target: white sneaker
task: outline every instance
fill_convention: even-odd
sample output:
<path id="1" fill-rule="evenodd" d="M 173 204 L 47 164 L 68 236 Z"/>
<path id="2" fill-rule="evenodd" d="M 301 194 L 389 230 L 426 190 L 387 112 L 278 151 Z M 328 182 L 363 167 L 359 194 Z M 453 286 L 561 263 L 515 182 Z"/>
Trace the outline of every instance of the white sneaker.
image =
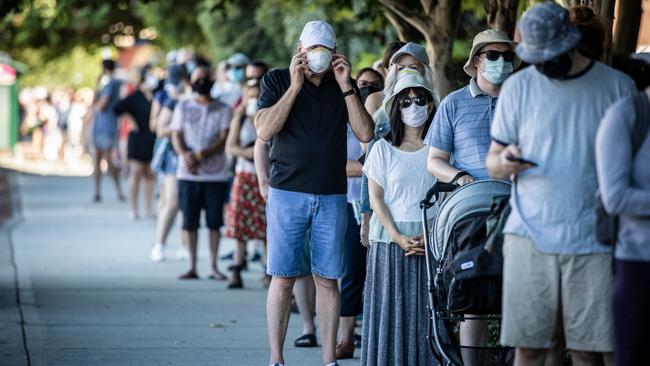
<path id="1" fill-rule="evenodd" d="M 184 260 L 188 259 L 188 254 L 186 248 L 182 247 L 179 247 L 176 252 L 176 258 L 180 260 Z"/>
<path id="2" fill-rule="evenodd" d="M 164 251 L 164 247 L 162 244 L 158 243 L 156 244 L 155 244 L 151 251 L 150 257 L 153 262 L 160 262 L 164 260 L 165 258 Z"/>

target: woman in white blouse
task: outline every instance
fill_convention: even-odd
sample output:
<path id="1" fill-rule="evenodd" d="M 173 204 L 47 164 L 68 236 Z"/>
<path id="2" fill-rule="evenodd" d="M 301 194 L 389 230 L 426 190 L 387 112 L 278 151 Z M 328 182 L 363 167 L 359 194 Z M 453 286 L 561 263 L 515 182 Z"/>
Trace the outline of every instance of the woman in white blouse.
<path id="1" fill-rule="evenodd" d="M 386 101 L 384 107 L 391 123 L 391 132 L 383 139 L 378 141 L 369 155 L 363 169 L 368 178 L 370 199 L 373 215 L 371 219 L 369 239 L 371 243 L 369 252 L 364 309 L 361 364 L 384 365 L 416 365 L 433 364 L 433 357 L 427 345 L 427 309 L 426 265 L 424 261 L 424 245 L 419 204 L 429 188 L 435 183 L 435 178 L 426 171 L 426 163 L 428 150 L 423 142 L 436 108 L 434 93 L 419 73 L 404 70 L 399 76 L 393 93 Z M 435 216 L 433 211 L 429 217 Z"/>

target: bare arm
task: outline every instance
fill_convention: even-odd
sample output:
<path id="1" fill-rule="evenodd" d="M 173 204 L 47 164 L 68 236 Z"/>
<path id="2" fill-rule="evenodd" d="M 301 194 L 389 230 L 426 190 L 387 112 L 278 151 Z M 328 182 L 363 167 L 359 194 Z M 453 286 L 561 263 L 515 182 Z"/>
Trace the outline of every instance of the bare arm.
<path id="1" fill-rule="evenodd" d="M 254 150 L 254 162 L 256 170 L 260 192 L 263 198 L 267 201 L 268 193 L 268 188 L 270 173 L 270 165 L 268 144 L 259 139 L 257 139 L 255 143 Z"/>
<path id="2" fill-rule="evenodd" d="M 161 109 L 161 110 L 157 118 L 157 127 L 156 132 L 158 137 L 167 137 L 172 134 L 172 130 L 169 129 L 173 114 L 173 111 L 169 108 L 165 107 Z"/>
<path id="3" fill-rule="evenodd" d="M 368 143 L 374 137 L 374 125 L 371 117 L 358 96 L 354 95 L 349 95 L 345 97 L 345 101 L 348 113 L 349 123 L 355 136 L 363 143 Z M 341 91 L 345 93 L 353 88 L 350 79 L 351 66 L 348 60 L 343 55 L 337 54 L 333 54 L 332 70 L 334 71 L 335 77 L 341 89 Z"/>
<path id="4" fill-rule="evenodd" d="M 150 113 L 150 117 L 149 126 L 151 131 L 157 131 L 157 128 L 158 116 L 161 110 L 161 106 L 159 102 L 155 99 L 153 99 L 151 108 Z"/>
<path id="5" fill-rule="evenodd" d="M 239 137 L 241 129 L 241 122 L 243 111 L 239 108 L 234 114 L 232 120 L 230 124 L 231 128 L 226 141 L 226 153 L 233 156 L 238 157 L 242 157 L 248 159 L 253 160 L 254 156 L 254 147 L 244 147 L 240 145 L 239 141 Z"/>
<path id="6" fill-rule="evenodd" d="M 430 146 L 427 162 L 427 170 L 441 182 L 451 182 L 461 171 L 449 164 L 450 157 L 450 153 Z M 476 180 L 472 177 L 468 175 L 458 179 L 457 183 L 460 185 L 468 184 Z"/>
<path id="7" fill-rule="evenodd" d="M 516 158 L 521 158 L 521 154 L 519 149 L 516 145 L 512 144 L 505 146 L 502 145 L 493 141 L 490 146 L 486 161 L 488 172 L 493 178 L 500 179 L 507 179 L 521 171 L 532 167 L 528 164 L 523 164 L 511 161 L 505 157 L 510 156 Z"/>
<path id="8" fill-rule="evenodd" d="M 425 253 L 421 243 L 421 240 L 404 236 L 398 230 L 391 213 L 384 200 L 384 189 L 371 178 L 369 176 L 368 180 L 370 201 L 373 211 L 373 215 L 377 215 L 379 221 L 388 233 L 392 240 L 399 245 L 406 252 L 406 256 L 414 255 L 416 254 L 421 255 Z"/>
<path id="9" fill-rule="evenodd" d="M 355 160 L 347 160 L 346 167 L 346 171 L 347 177 L 361 177 L 362 175 L 362 170 L 363 166 L 359 161 Z"/>
<path id="10" fill-rule="evenodd" d="M 293 56 L 290 67 L 291 84 L 285 93 L 276 104 L 271 107 L 261 109 L 257 112 L 254 123 L 257 130 L 258 138 L 266 142 L 270 141 L 283 127 L 291 110 L 297 96 L 301 90 L 304 79 L 304 73 L 307 69 L 307 62 L 305 53 L 299 53 Z"/>
<path id="11" fill-rule="evenodd" d="M 226 138 L 227 140 L 229 129 L 221 130 L 218 135 L 207 148 L 197 153 L 199 160 L 221 153 L 225 152 Z"/>

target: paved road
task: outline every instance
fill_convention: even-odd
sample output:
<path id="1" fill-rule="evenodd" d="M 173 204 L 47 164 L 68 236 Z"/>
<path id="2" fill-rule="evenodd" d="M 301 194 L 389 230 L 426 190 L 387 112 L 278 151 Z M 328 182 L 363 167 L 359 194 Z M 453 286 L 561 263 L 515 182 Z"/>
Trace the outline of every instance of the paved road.
<path id="1" fill-rule="evenodd" d="M 244 278 L 246 290 L 226 290 L 225 283 L 206 280 L 182 282 L 175 279 L 184 269 L 184 263 L 177 261 L 151 263 L 148 259 L 154 228 L 154 221 L 128 221 L 126 204 L 115 202 L 111 185 L 105 180 L 104 204 L 90 204 L 91 183 L 89 178 L 47 177 L 21 175 L 14 178 L 19 188 L 23 219 L 9 232 L 15 251 L 21 306 L 16 308 L 13 287 L 13 275 L 6 235 L 0 237 L 0 326 L 0 365 L 26 365 L 19 322 L 21 310 L 24 317 L 26 341 L 31 365 L 267 365 L 268 349 L 266 337 L 265 300 L 266 294 L 258 280 L 263 272 L 255 263 Z M 300 335 L 301 325 L 298 316 L 292 316 L 286 350 L 287 365 L 321 365 L 320 348 L 307 350 L 294 348 L 291 341 Z M 207 246 L 205 233 L 200 233 L 200 274 L 207 275 Z M 178 234 L 172 233 L 171 248 L 176 249 Z M 230 250 L 232 243 L 224 240 L 222 251 Z M 340 365 L 357 365 L 359 360 L 350 360 Z"/>

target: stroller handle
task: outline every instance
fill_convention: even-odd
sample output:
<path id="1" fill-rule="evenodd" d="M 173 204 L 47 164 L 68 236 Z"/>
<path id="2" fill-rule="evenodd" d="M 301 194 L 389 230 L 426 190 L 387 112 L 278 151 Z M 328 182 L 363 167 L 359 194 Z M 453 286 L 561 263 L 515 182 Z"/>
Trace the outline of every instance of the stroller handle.
<path id="1" fill-rule="evenodd" d="M 429 207 L 432 205 L 431 198 L 435 196 L 436 201 L 440 193 L 447 192 L 452 192 L 460 186 L 458 184 L 448 183 L 436 182 L 429 190 L 426 195 L 423 201 L 421 201 L 420 206 L 424 208 L 425 207 Z"/>

